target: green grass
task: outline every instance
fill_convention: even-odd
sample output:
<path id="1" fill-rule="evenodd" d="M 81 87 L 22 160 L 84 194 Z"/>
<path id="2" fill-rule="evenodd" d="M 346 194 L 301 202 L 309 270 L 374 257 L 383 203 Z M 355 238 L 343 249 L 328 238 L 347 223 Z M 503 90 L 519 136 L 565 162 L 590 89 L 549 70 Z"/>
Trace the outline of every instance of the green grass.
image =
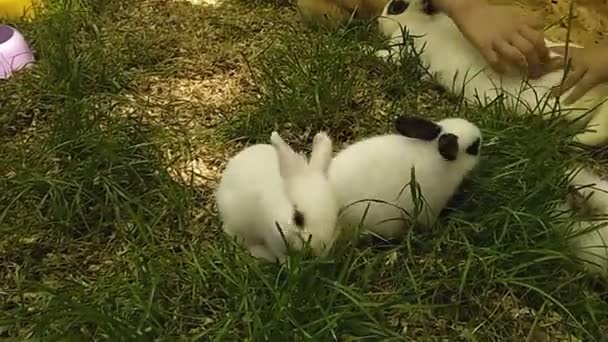
<path id="1" fill-rule="evenodd" d="M 282 267 L 255 260 L 221 233 L 221 223 L 213 208 L 213 185 L 197 186 L 175 182 L 163 168 L 170 163 L 162 148 L 184 142 L 184 134 L 146 116 L 148 107 L 136 82 L 151 75 L 190 75 L 190 59 L 200 51 L 219 53 L 220 40 L 208 44 L 180 33 L 170 13 L 180 13 L 185 26 L 207 25 L 200 18 L 213 18 L 214 37 L 229 38 L 235 24 L 234 3 L 215 12 L 197 12 L 181 4 L 162 5 L 166 15 L 151 17 L 134 15 L 138 6 L 116 1 L 99 4 L 63 0 L 34 23 L 16 23 L 27 35 L 38 52 L 39 67 L 0 84 L 1 151 L 0 157 L 0 339 L 147 341 L 154 340 L 249 341 L 305 341 L 520 340 L 538 337 L 538 331 L 569 333 L 584 340 L 599 341 L 608 336 L 608 308 L 606 282 L 585 274 L 574 261 L 550 207 L 564 199 L 563 171 L 574 163 L 592 160 L 589 154 L 565 143 L 573 133 L 564 123 L 544 121 L 536 117 L 516 118 L 495 104 L 482 108 L 468 108 L 421 78 L 414 59 L 406 58 L 400 67 L 376 60 L 368 48 L 382 44 L 365 25 L 329 32 L 305 30 L 291 24 L 293 30 L 274 33 L 271 46 L 242 52 L 255 87 L 243 105 L 224 115 L 229 119 L 194 138 L 231 145 L 233 137 L 266 142 L 272 129 L 280 129 L 294 146 L 305 147 L 316 130 L 327 129 L 340 145 L 364 136 L 390 130 L 393 116 L 415 113 L 436 118 L 460 115 L 479 123 L 485 136 L 481 164 L 464 187 L 470 199 L 427 232 L 415 231 L 399 244 L 343 239 L 328 257 L 317 259 L 294 254 Z M 134 93 L 137 103 L 128 117 L 121 111 Z M 140 29 L 155 21 L 164 31 L 156 33 Z M 256 33 L 243 30 L 239 39 L 257 39 Z M 249 15 L 261 5 L 244 10 Z"/>

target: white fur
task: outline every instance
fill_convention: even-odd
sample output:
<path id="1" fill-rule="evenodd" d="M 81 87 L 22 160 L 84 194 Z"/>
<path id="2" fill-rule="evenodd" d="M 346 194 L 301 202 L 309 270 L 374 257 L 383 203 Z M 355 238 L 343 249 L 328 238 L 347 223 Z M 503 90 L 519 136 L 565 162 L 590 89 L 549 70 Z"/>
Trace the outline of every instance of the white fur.
<path id="1" fill-rule="evenodd" d="M 428 15 L 423 12 L 422 0 L 405 0 L 410 6 L 399 15 L 389 15 L 387 11 L 392 2 L 388 2 L 378 20 L 380 32 L 391 39 L 392 44 L 402 44 L 403 40 L 401 27 L 408 31 L 410 36 L 422 36 L 413 39 L 415 50 L 419 53 L 422 64 L 433 76 L 437 82 L 448 90 L 458 95 L 462 95 L 469 102 L 485 102 L 493 100 L 502 93 L 507 97 L 505 103 L 518 114 L 536 113 L 549 114 L 555 106 L 556 98 L 550 98 L 550 90 L 561 83 L 565 70 L 554 71 L 526 84 L 522 77 L 499 75 L 491 69 L 481 54 L 465 37 L 450 18 L 442 13 Z M 583 144 L 594 146 L 608 143 L 608 104 L 602 102 L 608 98 L 608 85 L 604 84 L 594 88 L 576 102 L 568 106 L 560 104 L 561 111 L 560 115 L 571 122 L 583 116 L 576 124 L 586 127 L 587 131 L 577 134 L 574 139 Z M 378 56 L 388 57 L 401 51 L 401 47 L 396 46 L 389 52 L 379 51 Z M 546 41 L 548 46 L 563 46 L 566 44 Z M 595 108 L 589 115 L 584 114 Z M 569 92 L 560 98 L 569 96 Z"/>
<path id="2" fill-rule="evenodd" d="M 577 207 L 586 207 L 589 214 L 595 216 L 595 220 L 588 220 L 576 221 L 571 227 L 572 244 L 575 249 L 576 256 L 584 261 L 591 270 L 603 274 L 608 274 L 608 181 L 602 179 L 593 173 L 585 169 L 574 172 L 567 172 L 575 174 L 570 182 L 570 186 L 576 188 L 575 194 L 570 194 L 567 202 L 570 210 L 581 210 Z"/>
<path id="3" fill-rule="evenodd" d="M 355 143 L 339 152 L 334 158 L 329 170 L 329 176 L 342 211 L 338 219 L 339 228 L 346 229 L 360 226 L 386 238 L 400 238 L 405 231 L 408 215 L 415 215 L 415 205 L 410 186 L 412 167 L 415 171 L 415 181 L 420 187 L 421 197 L 426 204 L 419 213 L 416 221 L 428 227 L 433 224 L 448 201 L 453 195 L 464 178 L 478 163 L 478 157 L 465 154 L 462 150 L 479 137 L 481 145 L 481 133 L 475 125 L 463 119 L 454 118 L 437 122 L 442 128 L 442 133 L 454 133 L 458 138 L 460 148 L 457 159 L 453 161 L 447 161 L 438 153 L 438 139 L 427 141 L 412 138 L 399 134 L 390 134 L 372 137 Z"/>
<path id="4" fill-rule="evenodd" d="M 327 177 L 327 172 L 332 156 L 332 142 L 325 133 L 318 133 L 314 138 L 310 164 L 302 155 L 293 151 L 275 131 L 271 136 L 272 145 L 260 144 L 247 147 L 232 158 L 226 166 L 216 193 L 216 199 L 225 232 L 231 236 L 235 236 L 254 256 L 272 260 L 283 261 L 287 254 L 285 243 L 275 223 L 280 224 L 289 246 L 300 250 L 310 237 L 310 247 L 316 255 L 324 255 L 331 247 L 336 237 L 337 204 Z M 295 208 L 303 213 L 305 224 L 303 228 L 297 227 L 293 220 Z"/>

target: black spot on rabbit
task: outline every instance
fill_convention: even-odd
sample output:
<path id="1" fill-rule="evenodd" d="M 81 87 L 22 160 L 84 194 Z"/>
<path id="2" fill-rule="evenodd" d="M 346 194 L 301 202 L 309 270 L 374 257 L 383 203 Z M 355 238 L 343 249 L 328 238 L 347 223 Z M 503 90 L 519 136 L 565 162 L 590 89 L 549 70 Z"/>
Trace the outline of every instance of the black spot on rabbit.
<path id="1" fill-rule="evenodd" d="M 479 155 L 480 145 L 481 141 L 478 137 L 474 142 L 474 143 L 469 146 L 465 151 L 466 153 L 470 155 L 475 156 Z"/>
<path id="2" fill-rule="evenodd" d="M 456 135 L 449 133 L 440 136 L 438 146 L 439 144 L 439 152 L 446 160 L 450 161 L 454 161 L 458 156 L 459 147 L 458 138 Z M 466 147 L 465 151 L 468 155 L 475 156 L 479 155 L 480 145 L 480 139 L 476 139 L 472 144 Z"/>
<path id="3" fill-rule="evenodd" d="M 402 116 L 395 120 L 395 129 L 401 134 L 410 138 L 418 139 L 426 141 L 432 141 L 437 139 L 438 152 L 446 161 L 455 161 L 459 156 L 461 151 L 471 157 L 475 157 L 479 155 L 481 144 L 481 133 L 477 127 L 466 120 L 459 118 L 452 118 L 444 120 L 439 124 L 423 118 Z"/>
<path id="4" fill-rule="evenodd" d="M 398 117 L 395 121 L 395 127 L 398 132 L 403 135 L 411 138 L 423 140 L 427 141 L 431 141 L 437 138 L 441 132 L 441 127 L 435 123 L 429 120 L 423 118 L 417 117 L 411 117 L 404 116 Z"/>
<path id="5" fill-rule="evenodd" d="M 433 0 L 423 0 L 423 12 L 428 15 L 433 15 L 438 13 L 439 12 L 438 8 L 434 5 Z"/>
<path id="6" fill-rule="evenodd" d="M 391 15 L 397 15 L 403 13 L 409 7 L 409 3 L 405 1 L 401 0 L 395 0 L 390 3 L 387 13 Z"/>
<path id="7" fill-rule="evenodd" d="M 443 134 L 439 137 L 438 142 L 438 149 L 440 154 L 445 160 L 450 161 L 454 161 L 458 156 L 459 145 L 458 142 L 458 138 L 456 135 L 449 133 Z"/>
<path id="8" fill-rule="evenodd" d="M 294 222 L 297 227 L 302 229 L 305 225 L 305 221 L 303 213 L 296 209 L 294 212 L 293 218 Z"/>

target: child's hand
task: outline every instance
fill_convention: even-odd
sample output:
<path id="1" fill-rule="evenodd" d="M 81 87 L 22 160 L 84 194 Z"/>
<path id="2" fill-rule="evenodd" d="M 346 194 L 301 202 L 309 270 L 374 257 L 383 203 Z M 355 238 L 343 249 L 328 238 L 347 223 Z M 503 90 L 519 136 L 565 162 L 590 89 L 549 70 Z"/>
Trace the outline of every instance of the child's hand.
<path id="1" fill-rule="evenodd" d="M 522 9 L 514 6 L 502 6 L 489 4 L 484 1 L 462 1 L 460 7 L 454 2 L 447 12 L 470 42 L 476 46 L 494 70 L 502 74 L 512 72 L 514 68 L 528 74 L 530 78 L 535 79 L 558 67 L 549 57 L 549 51 L 544 41 L 543 33 L 535 29 L 535 27 L 542 27 L 542 23 L 537 19 L 527 15 Z"/>
<path id="2" fill-rule="evenodd" d="M 569 46 L 568 53 L 569 66 L 568 67 L 568 74 L 560 88 L 559 86 L 552 92 L 556 96 L 561 95 L 574 87 L 570 95 L 565 99 L 564 104 L 570 104 L 576 101 L 597 85 L 608 81 L 608 46 L 593 47 L 587 48 L 580 48 Z M 552 47 L 551 50 L 563 56 L 566 54 L 566 47 Z"/>

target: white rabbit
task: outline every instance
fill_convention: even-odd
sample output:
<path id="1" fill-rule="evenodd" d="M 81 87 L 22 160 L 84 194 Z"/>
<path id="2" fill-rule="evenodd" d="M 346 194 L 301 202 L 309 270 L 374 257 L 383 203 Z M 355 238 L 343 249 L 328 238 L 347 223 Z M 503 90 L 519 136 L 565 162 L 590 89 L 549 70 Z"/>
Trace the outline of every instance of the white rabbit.
<path id="1" fill-rule="evenodd" d="M 336 237 L 336 226 L 338 207 L 327 176 L 327 171 L 333 155 L 331 140 L 323 131 L 314 136 L 311 157 L 309 161 L 302 155 L 293 151 L 289 145 L 274 131 L 271 136 L 271 144 L 258 144 L 246 148 L 234 156 L 227 164 L 216 192 L 216 199 L 224 230 L 229 236 L 234 236 L 249 250 L 252 255 L 274 261 L 283 261 L 287 255 L 286 240 L 290 247 L 299 250 L 309 241 L 313 254 L 324 255 L 331 248 Z M 281 227 L 285 240 L 279 231 L 277 225 Z"/>
<path id="2" fill-rule="evenodd" d="M 423 65 L 441 86 L 470 102 L 486 102 L 494 99 L 501 94 L 505 95 L 505 104 L 520 115 L 532 112 L 537 112 L 547 116 L 553 112 L 559 99 L 550 96 L 551 89 L 561 83 L 565 70 L 554 71 L 534 80 L 530 79 L 527 84 L 522 77 L 496 74 L 490 67 L 481 54 L 466 38 L 451 19 L 443 13 L 437 11 L 430 0 L 390 0 L 378 19 L 379 29 L 382 34 L 389 37 L 394 47 L 388 52 L 384 50 L 378 51 L 377 56 L 386 58 L 402 51 L 403 41 L 402 35 L 406 30 L 413 39 L 413 46 Z M 560 115 L 571 122 L 580 118 L 576 123 L 581 127 L 585 127 L 586 131 L 575 135 L 574 140 L 585 145 L 594 146 L 608 143 L 608 104 L 603 103 L 608 97 L 608 85 L 604 84 L 596 87 L 576 102 L 568 106 L 560 104 Z M 545 40 L 549 47 L 566 45 Z M 551 56 L 559 56 L 553 52 Z M 571 93 L 567 92 L 563 98 Z"/>
<path id="3" fill-rule="evenodd" d="M 582 169 L 576 172 L 569 171 L 568 174 L 575 174 L 569 183 L 569 191 L 567 205 L 570 209 L 580 212 L 582 211 L 587 215 L 596 216 L 592 219 L 576 221 L 570 226 L 572 237 L 571 241 L 576 253 L 577 257 L 584 261 L 589 268 L 594 271 L 603 274 L 608 274 L 608 181 L 602 179 L 593 173 L 585 169 Z"/>
<path id="4" fill-rule="evenodd" d="M 334 157 L 329 170 L 329 177 L 342 211 L 338 218 L 338 226 L 343 229 L 361 226 L 385 238 L 400 238 L 405 232 L 408 218 L 417 215 L 416 222 L 428 227 L 432 225 L 448 201 L 454 194 L 464 178 L 478 163 L 482 136 L 478 127 L 470 122 L 460 118 L 447 118 L 436 123 L 426 119 L 414 117 L 399 117 L 395 122 L 395 128 L 398 134 L 388 134 L 373 137 L 356 142 L 342 150 Z M 408 184 L 411 183 L 412 169 L 414 170 L 415 184 L 419 186 L 421 203 L 417 203 Z"/>

